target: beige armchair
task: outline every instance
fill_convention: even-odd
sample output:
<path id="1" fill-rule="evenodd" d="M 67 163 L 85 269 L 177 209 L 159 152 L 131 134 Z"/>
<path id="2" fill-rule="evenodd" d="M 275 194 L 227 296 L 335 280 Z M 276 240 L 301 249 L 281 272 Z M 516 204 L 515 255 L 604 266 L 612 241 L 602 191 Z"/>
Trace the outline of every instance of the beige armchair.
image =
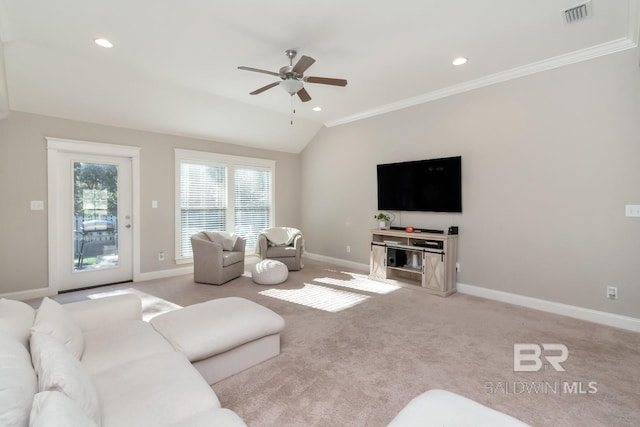
<path id="1" fill-rule="evenodd" d="M 200 283 L 220 285 L 240 276 L 244 273 L 245 248 L 246 242 L 243 238 L 231 233 L 221 232 L 202 231 L 190 237 L 193 252 L 194 274 L 194 281 Z"/>
<path id="2" fill-rule="evenodd" d="M 261 259 L 267 258 L 277 260 L 284 263 L 289 270 L 299 270 L 303 268 L 302 257 L 304 242 L 303 236 L 299 229 L 289 227 L 276 227 L 263 230 L 259 235 L 257 247 L 258 253 Z"/>

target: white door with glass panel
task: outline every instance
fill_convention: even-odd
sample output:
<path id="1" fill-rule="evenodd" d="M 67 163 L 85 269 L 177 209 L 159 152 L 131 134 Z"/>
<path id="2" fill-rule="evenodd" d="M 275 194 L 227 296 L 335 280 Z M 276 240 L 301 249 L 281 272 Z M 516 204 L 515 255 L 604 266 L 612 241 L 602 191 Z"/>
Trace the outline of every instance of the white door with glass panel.
<path id="1" fill-rule="evenodd" d="M 58 290 L 68 290 L 133 280 L 132 224 L 132 167 L 130 158 L 86 154 L 60 153 L 58 163 L 55 187 L 55 202 L 58 227 L 57 234 L 57 252 L 48 254 L 54 261 L 56 280 Z"/>

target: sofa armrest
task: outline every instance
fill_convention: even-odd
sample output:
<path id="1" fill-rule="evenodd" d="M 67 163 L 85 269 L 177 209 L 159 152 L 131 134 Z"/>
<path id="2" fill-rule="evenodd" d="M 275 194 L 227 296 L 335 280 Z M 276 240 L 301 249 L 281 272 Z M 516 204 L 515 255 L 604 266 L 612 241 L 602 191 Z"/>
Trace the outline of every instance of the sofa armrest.
<path id="1" fill-rule="evenodd" d="M 140 297 L 133 294 L 124 294 L 106 297 L 86 300 L 65 304 L 63 306 L 72 316 L 84 332 L 102 327 L 107 324 L 112 324 L 125 321 L 136 320 L 142 320 L 142 306 Z"/>
<path id="2" fill-rule="evenodd" d="M 297 249 L 300 252 L 303 248 L 304 244 L 304 240 L 302 235 L 300 234 L 298 234 L 294 239 L 293 243 L 293 247 Z"/>

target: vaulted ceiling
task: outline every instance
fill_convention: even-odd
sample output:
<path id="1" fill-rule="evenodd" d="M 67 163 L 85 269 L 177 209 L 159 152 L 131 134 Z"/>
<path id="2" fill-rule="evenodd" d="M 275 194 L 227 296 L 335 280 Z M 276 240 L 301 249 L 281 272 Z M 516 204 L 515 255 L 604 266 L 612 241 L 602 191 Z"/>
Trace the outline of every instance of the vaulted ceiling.
<path id="1" fill-rule="evenodd" d="M 399 0 L 394 2 L 374 0 L 273 1 L 257 0 L 217 1 L 195 0 L 0 0 L 0 38 L 3 44 L 4 73 L 0 72 L 0 100 L 8 109 L 69 119 L 200 138 L 296 153 L 301 151 L 323 126 L 333 126 L 518 77 L 637 46 L 640 0 L 445 0 Z M 277 86 L 256 96 L 249 93 L 280 78 L 236 69 L 242 65 L 276 72 L 289 63 L 284 50 L 292 48 L 317 60 L 304 75 L 348 79 L 347 87 L 304 83 L 313 100 L 303 103 Z M 586 2 L 586 17 L 567 24 L 563 11 Z M 93 44 L 97 37 L 107 37 L 114 45 L 110 50 Z M 452 66 L 455 57 L 468 57 L 466 65 Z"/>

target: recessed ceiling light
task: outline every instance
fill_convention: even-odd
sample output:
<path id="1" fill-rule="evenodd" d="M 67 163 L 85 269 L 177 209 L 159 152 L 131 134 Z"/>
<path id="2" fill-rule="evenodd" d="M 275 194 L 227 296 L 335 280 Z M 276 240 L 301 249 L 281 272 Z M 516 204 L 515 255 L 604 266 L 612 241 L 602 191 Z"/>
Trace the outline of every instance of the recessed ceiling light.
<path id="1" fill-rule="evenodd" d="M 458 66 L 456 65 L 461 65 L 465 64 L 468 60 L 467 58 L 462 57 L 458 57 L 453 60 L 452 64 Z"/>
<path id="2" fill-rule="evenodd" d="M 312 110 L 317 112 L 322 111 L 322 108 L 320 106 L 316 106 L 312 108 Z"/>
<path id="3" fill-rule="evenodd" d="M 113 44 L 108 40 L 104 38 L 98 38 L 94 40 L 95 43 L 100 46 L 106 48 L 112 48 L 113 46 Z"/>

